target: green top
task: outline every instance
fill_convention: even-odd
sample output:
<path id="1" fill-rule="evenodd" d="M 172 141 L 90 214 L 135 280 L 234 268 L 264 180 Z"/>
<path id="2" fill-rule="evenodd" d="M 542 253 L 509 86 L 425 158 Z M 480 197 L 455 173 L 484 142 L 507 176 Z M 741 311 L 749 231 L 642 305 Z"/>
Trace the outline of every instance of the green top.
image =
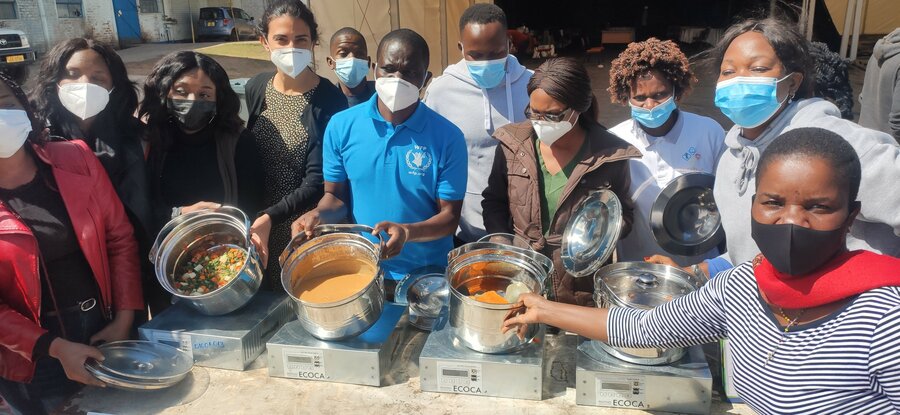
<path id="1" fill-rule="evenodd" d="M 540 191 L 543 197 L 541 197 L 541 222 L 543 231 L 545 236 L 549 234 L 550 222 L 555 215 L 558 207 L 560 197 L 569 177 L 580 160 L 586 147 L 587 140 L 585 140 L 578 152 L 568 164 L 555 174 L 550 174 L 546 166 L 541 152 L 539 140 L 535 140 L 535 144 L 538 162 L 542 174 L 539 180 Z"/>

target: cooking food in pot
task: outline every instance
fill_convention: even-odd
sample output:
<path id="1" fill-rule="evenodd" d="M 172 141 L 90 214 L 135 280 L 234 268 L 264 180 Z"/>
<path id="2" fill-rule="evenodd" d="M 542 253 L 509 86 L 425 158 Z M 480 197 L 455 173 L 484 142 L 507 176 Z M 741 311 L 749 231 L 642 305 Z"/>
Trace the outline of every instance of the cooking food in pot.
<path id="1" fill-rule="evenodd" d="M 351 258 L 317 264 L 310 270 L 294 279 L 300 281 L 294 286 L 293 294 L 302 301 L 312 303 L 330 303 L 345 299 L 361 291 L 375 278 L 377 271 L 375 265 L 368 261 Z M 299 266 L 297 272 L 302 272 Z"/>
<path id="2" fill-rule="evenodd" d="M 523 283 L 518 281 L 512 281 L 507 285 L 505 289 L 499 290 L 494 290 L 478 291 L 474 294 L 470 295 L 470 297 L 478 301 L 491 304 L 510 304 L 516 302 L 521 294 L 532 291 Z"/>
<path id="3" fill-rule="evenodd" d="M 206 241 L 183 256 L 181 266 L 177 267 L 172 279 L 172 286 L 180 293 L 184 295 L 195 296 L 209 293 L 228 284 L 239 274 L 247 258 L 247 251 L 233 244 L 218 244 L 212 240 Z"/>

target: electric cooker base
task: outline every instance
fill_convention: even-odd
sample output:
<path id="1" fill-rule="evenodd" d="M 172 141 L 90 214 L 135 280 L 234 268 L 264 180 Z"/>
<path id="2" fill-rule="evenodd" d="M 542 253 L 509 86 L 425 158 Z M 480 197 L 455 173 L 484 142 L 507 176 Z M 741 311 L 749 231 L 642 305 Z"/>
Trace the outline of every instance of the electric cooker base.
<path id="1" fill-rule="evenodd" d="M 618 359 L 604 351 L 593 341 L 581 338 L 576 353 L 576 403 L 580 405 L 673 412 L 704 415 L 710 412 L 712 377 L 701 346 L 691 346 L 681 359 L 671 364 L 654 366 L 629 363 Z"/>
<path id="2" fill-rule="evenodd" d="M 447 321 L 445 313 L 438 319 L 437 327 L 428 337 L 419 358 L 421 389 L 429 392 L 452 393 L 520 399 L 541 400 L 543 385 L 544 330 L 542 325 L 532 342 L 517 350 L 503 354 L 486 354 L 474 351 L 461 344 L 457 339 Z"/>
<path id="3" fill-rule="evenodd" d="M 380 318 L 366 331 L 355 337 L 340 341 L 323 341 L 312 336 L 303 328 L 299 321 L 288 323 L 267 342 L 268 376 L 317 381 L 344 383 L 373 386 L 382 386 L 384 376 L 390 369 L 392 352 L 395 347 L 401 332 L 407 323 L 407 307 L 385 301 Z"/>
<path id="4" fill-rule="evenodd" d="M 263 352 L 266 342 L 280 328 L 295 317 L 291 302 L 286 295 L 261 290 L 243 307 L 228 314 L 217 316 L 209 316 L 201 314 L 186 304 L 177 302 L 139 328 L 140 339 L 159 342 L 179 348 L 192 356 L 195 365 L 200 366 L 242 371 Z"/>

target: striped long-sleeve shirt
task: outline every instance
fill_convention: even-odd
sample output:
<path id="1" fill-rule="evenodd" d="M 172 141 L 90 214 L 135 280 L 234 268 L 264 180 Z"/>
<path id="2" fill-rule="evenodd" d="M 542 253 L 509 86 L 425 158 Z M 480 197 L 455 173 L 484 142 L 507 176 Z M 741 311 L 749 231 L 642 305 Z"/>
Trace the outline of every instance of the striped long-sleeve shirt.
<path id="1" fill-rule="evenodd" d="M 793 327 L 786 335 L 760 296 L 750 262 L 722 273 L 699 290 L 650 311 L 622 308 L 611 308 L 607 323 L 610 345 L 622 347 L 684 347 L 729 337 L 733 352 L 734 385 L 741 397 L 755 410 L 764 414 L 900 414 L 900 287 L 885 287 L 863 293 L 829 316 L 811 323 Z"/>

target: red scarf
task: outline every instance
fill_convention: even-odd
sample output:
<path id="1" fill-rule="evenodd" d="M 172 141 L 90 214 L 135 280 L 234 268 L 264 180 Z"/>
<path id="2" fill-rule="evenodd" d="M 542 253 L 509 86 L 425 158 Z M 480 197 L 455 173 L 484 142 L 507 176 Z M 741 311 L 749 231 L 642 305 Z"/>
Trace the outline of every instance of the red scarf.
<path id="1" fill-rule="evenodd" d="M 760 255 L 754 262 L 754 274 L 760 290 L 770 304 L 787 309 L 811 308 L 835 302 L 877 288 L 891 286 L 900 286 L 900 259 L 867 251 L 858 250 L 838 255 L 812 273 L 798 277 L 783 274 L 775 269 L 770 262 Z"/>

